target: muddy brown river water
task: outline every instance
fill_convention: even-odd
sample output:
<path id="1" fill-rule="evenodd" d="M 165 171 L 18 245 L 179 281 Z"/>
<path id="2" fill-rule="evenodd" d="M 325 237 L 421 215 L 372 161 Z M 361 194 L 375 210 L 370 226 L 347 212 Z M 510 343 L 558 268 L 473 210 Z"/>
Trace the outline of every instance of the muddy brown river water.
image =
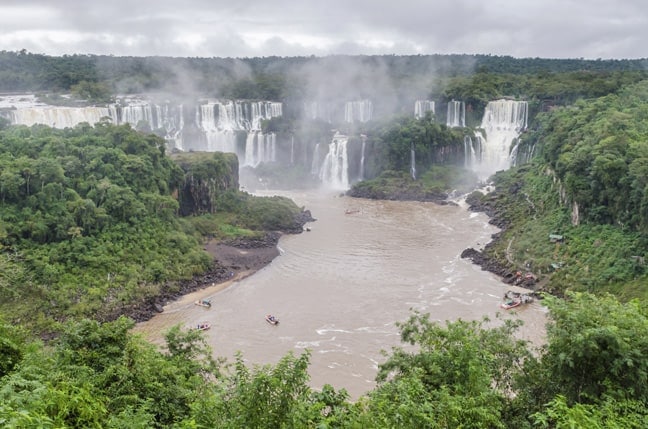
<path id="1" fill-rule="evenodd" d="M 481 319 L 484 315 L 494 319 L 506 287 L 500 279 L 459 256 L 464 249 L 470 247 L 481 249 L 497 229 L 489 224 L 485 214 L 469 212 L 464 204 L 443 206 L 431 203 L 364 200 L 311 191 L 305 192 L 278 192 L 310 210 L 316 221 L 307 225 L 311 230 L 301 234 L 283 236 L 279 242 L 280 255 L 262 270 L 242 280 L 196 292 L 166 306 L 165 311 L 134 329 L 153 343 L 163 345 L 163 333 L 173 325 L 193 326 L 205 320 L 213 325 L 205 334 L 216 355 L 232 361 L 235 353 L 240 350 L 248 364 L 273 364 L 290 351 L 298 355 L 307 348 L 312 352 L 310 370 L 312 387 L 318 388 L 327 382 L 337 389 L 345 388 L 354 399 L 372 389 L 378 365 L 385 360 L 380 351 L 399 345 L 399 333 L 395 323 L 405 321 L 414 309 L 429 314 L 434 321 Z M 539 345 L 543 340 L 546 311 L 538 302 L 527 305 L 504 317 L 520 317 L 526 323 L 518 335 Z M 212 306 L 209 310 L 192 304 L 197 298 L 211 298 Z M 281 322 L 274 327 L 263 319 L 268 312 L 276 315 Z M 275 195 L 273 191 L 259 195 Z"/>

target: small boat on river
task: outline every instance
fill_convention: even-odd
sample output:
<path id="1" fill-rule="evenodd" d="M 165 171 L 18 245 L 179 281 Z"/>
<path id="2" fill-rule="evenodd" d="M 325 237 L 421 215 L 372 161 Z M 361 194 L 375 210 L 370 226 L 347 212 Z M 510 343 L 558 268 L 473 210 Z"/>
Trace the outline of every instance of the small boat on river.
<path id="1" fill-rule="evenodd" d="M 211 326 L 212 325 L 206 322 L 203 322 L 196 325 L 195 329 L 201 331 L 205 331 L 209 329 L 210 329 Z"/>
<path id="2" fill-rule="evenodd" d="M 209 308 L 211 307 L 211 303 L 210 300 L 202 299 L 204 300 L 198 300 L 194 302 L 194 304 L 200 306 L 204 307 Z"/>
<path id="3" fill-rule="evenodd" d="M 517 298 L 513 299 L 506 299 L 502 302 L 500 306 L 502 308 L 506 310 L 520 306 L 522 303 L 521 299 Z"/>
<path id="4" fill-rule="evenodd" d="M 534 301 L 533 291 L 528 289 L 513 285 L 510 285 L 507 290 L 500 305 L 500 307 L 506 310 L 511 309 L 530 302 Z"/>
<path id="5" fill-rule="evenodd" d="M 267 322 L 273 325 L 275 325 L 279 324 L 279 320 L 274 316 L 269 314 L 268 316 L 267 314 L 265 318 Z"/>

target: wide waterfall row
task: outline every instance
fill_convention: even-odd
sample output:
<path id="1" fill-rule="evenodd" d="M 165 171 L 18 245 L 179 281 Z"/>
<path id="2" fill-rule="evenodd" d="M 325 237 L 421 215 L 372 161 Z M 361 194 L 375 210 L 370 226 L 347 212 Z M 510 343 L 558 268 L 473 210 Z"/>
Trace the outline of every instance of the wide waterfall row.
<path id="1" fill-rule="evenodd" d="M 418 119 L 425 117 L 426 113 L 429 111 L 435 114 L 435 102 L 430 100 L 416 100 L 414 110 L 415 117 Z"/>
<path id="2" fill-rule="evenodd" d="M 112 121 L 111 113 L 111 109 L 100 107 L 60 107 L 37 106 L 28 108 L 21 108 L 10 111 L 10 115 L 9 119 L 12 124 L 17 124 L 31 126 L 37 124 L 42 124 L 57 128 L 61 128 L 73 127 L 83 122 L 93 125 L 99 122 L 104 118 Z"/>
<path id="3" fill-rule="evenodd" d="M 73 107 L 36 105 L 32 106 L 22 106 L 9 111 L 9 118 L 13 124 L 27 125 L 42 124 L 58 128 L 73 127 L 79 123 L 86 122 L 93 125 L 103 119 L 107 119 L 116 124 L 129 124 L 136 126 L 142 122 L 146 123 L 151 129 L 180 128 L 183 116 L 184 105 L 158 104 L 143 102 L 124 105 L 115 104 L 104 107 Z M 282 115 L 282 103 L 266 101 L 243 101 L 230 100 L 226 101 L 210 101 L 196 106 L 196 124 L 207 130 L 261 130 L 261 121 Z"/>
<path id="4" fill-rule="evenodd" d="M 475 133 L 475 142 L 468 138 L 464 141 L 466 157 L 466 165 L 478 174 L 481 179 L 485 179 L 497 171 L 510 168 L 513 161 L 512 153 L 516 142 L 521 132 L 526 129 L 528 118 L 528 103 L 524 101 L 504 100 L 496 100 L 488 103 L 485 110 L 481 125 L 486 135 Z"/>
<path id="5" fill-rule="evenodd" d="M 189 105 L 150 102 L 139 99 L 121 99 L 119 103 L 103 107 L 56 107 L 39 104 L 33 98 L 10 99 L 8 104 L 0 97 L 0 113 L 9 118 L 13 124 L 33 125 L 38 123 L 60 128 L 73 127 L 82 122 L 94 124 L 104 120 L 117 124 L 129 124 L 140 129 L 148 129 L 166 137 L 169 148 L 184 151 L 219 151 L 235 153 L 239 158 L 240 165 L 255 167 L 262 163 L 274 162 L 309 163 L 312 174 L 329 188 L 347 190 L 352 180 L 365 180 L 365 146 L 372 154 L 371 143 L 363 134 L 347 148 L 349 137 L 336 133 L 330 142 L 300 142 L 294 140 L 277 142 L 275 134 L 262 134 L 261 127 L 263 121 L 282 115 L 282 103 L 266 101 L 211 100 Z M 480 130 L 464 139 L 465 166 L 474 170 L 483 181 L 497 171 L 509 168 L 515 161 L 530 158 L 534 148 L 524 147 L 518 150 L 515 143 L 521 132 L 527 128 L 528 105 L 525 101 L 495 100 L 486 105 Z M 373 119 L 373 104 L 369 99 L 339 103 L 334 110 L 333 104 L 316 102 L 304 104 L 308 117 L 329 120 L 334 117 L 338 123 L 366 122 Z M 454 100 L 448 103 L 447 125 L 453 127 L 465 127 L 465 103 Z M 414 102 L 414 113 L 417 118 L 424 117 L 427 112 L 435 112 L 435 103 L 431 100 L 419 99 Z M 416 179 L 416 154 L 410 150 L 410 174 Z M 314 148 L 311 144 L 315 144 L 312 160 L 307 154 Z"/>
<path id="6" fill-rule="evenodd" d="M 37 105 L 34 101 L 31 105 L 23 103 L 19 105 L 13 104 L 11 109 L 7 109 L 7 115 L 12 124 L 31 126 L 35 124 L 42 124 L 61 129 L 75 126 L 84 122 L 93 125 L 105 119 L 117 125 L 128 124 L 134 127 L 146 127 L 151 130 L 162 130 L 171 148 L 179 150 L 196 150 L 236 152 L 236 131 L 256 131 L 261 129 L 262 121 L 282 115 L 282 103 L 266 101 L 251 101 L 223 100 L 211 101 L 191 107 L 166 103 L 157 104 L 141 100 L 126 100 L 126 103 L 113 104 L 106 107 L 70 107 Z M 202 133 L 205 138 L 188 141 L 184 135 L 186 113 L 191 114 L 191 109 L 195 109 L 194 118 L 192 126 Z"/>

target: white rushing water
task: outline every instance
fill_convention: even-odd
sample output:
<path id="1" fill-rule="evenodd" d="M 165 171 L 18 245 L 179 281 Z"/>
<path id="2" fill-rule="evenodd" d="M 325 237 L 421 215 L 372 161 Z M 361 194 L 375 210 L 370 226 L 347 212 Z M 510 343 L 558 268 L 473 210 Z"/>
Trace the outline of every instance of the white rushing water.
<path id="1" fill-rule="evenodd" d="M 446 125 L 449 127 L 465 127 L 465 102 L 461 101 L 452 100 L 448 102 L 447 108 L 447 112 Z"/>
<path id="2" fill-rule="evenodd" d="M 480 178 L 485 179 L 497 171 L 510 168 L 512 161 L 511 154 L 515 141 L 523 130 L 527 129 L 528 111 L 528 103 L 525 101 L 505 100 L 490 101 L 486 107 L 481 124 L 481 127 L 487 135 L 483 136 L 476 132 L 476 144 L 478 153 L 477 157 L 473 158 L 471 168 L 478 174 Z"/>
<path id="3" fill-rule="evenodd" d="M 418 119 L 425 117 L 426 113 L 429 111 L 435 114 L 435 102 L 430 100 L 416 100 L 414 110 L 415 117 Z"/>

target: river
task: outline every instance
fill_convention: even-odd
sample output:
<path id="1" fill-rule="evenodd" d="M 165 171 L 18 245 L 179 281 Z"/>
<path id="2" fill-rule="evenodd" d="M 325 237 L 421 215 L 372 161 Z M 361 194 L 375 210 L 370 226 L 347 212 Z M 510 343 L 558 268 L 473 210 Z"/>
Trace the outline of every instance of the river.
<path id="1" fill-rule="evenodd" d="M 193 305 L 195 295 L 189 295 L 165 307 L 165 311 L 134 328 L 153 343 L 163 344 L 162 333 L 175 324 L 191 326 L 205 320 L 213 325 L 205 334 L 216 356 L 226 357 L 230 362 L 238 350 L 249 364 L 273 364 L 290 351 L 298 355 L 307 348 L 312 354 L 309 370 L 312 386 L 317 389 L 327 382 L 337 389 L 345 388 L 354 399 L 373 389 L 377 366 L 386 359 L 380 352 L 400 344 L 396 322 L 406 321 L 413 309 L 430 315 L 432 320 L 480 319 L 485 316 L 495 319 L 506 285 L 498 278 L 459 256 L 466 247 L 481 249 L 496 231 L 484 214 L 470 212 L 460 201 L 458 206 L 416 202 L 377 201 L 351 198 L 331 193 L 282 191 L 275 194 L 287 196 L 311 211 L 316 221 L 307 225 L 310 230 L 300 234 L 283 236 L 279 242 L 280 256 L 262 270 L 225 288 L 217 287 L 201 291 L 199 296 L 212 298 L 212 307 L 207 309 Z M 539 303 L 531 303 L 504 317 L 519 317 L 526 323 L 519 335 L 537 344 L 543 342 L 546 311 Z M 281 324 L 273 326 L 265 322 L 264 314 L 276 314 Z M 275 195 L 272 191 L 261 195 Z"/>

